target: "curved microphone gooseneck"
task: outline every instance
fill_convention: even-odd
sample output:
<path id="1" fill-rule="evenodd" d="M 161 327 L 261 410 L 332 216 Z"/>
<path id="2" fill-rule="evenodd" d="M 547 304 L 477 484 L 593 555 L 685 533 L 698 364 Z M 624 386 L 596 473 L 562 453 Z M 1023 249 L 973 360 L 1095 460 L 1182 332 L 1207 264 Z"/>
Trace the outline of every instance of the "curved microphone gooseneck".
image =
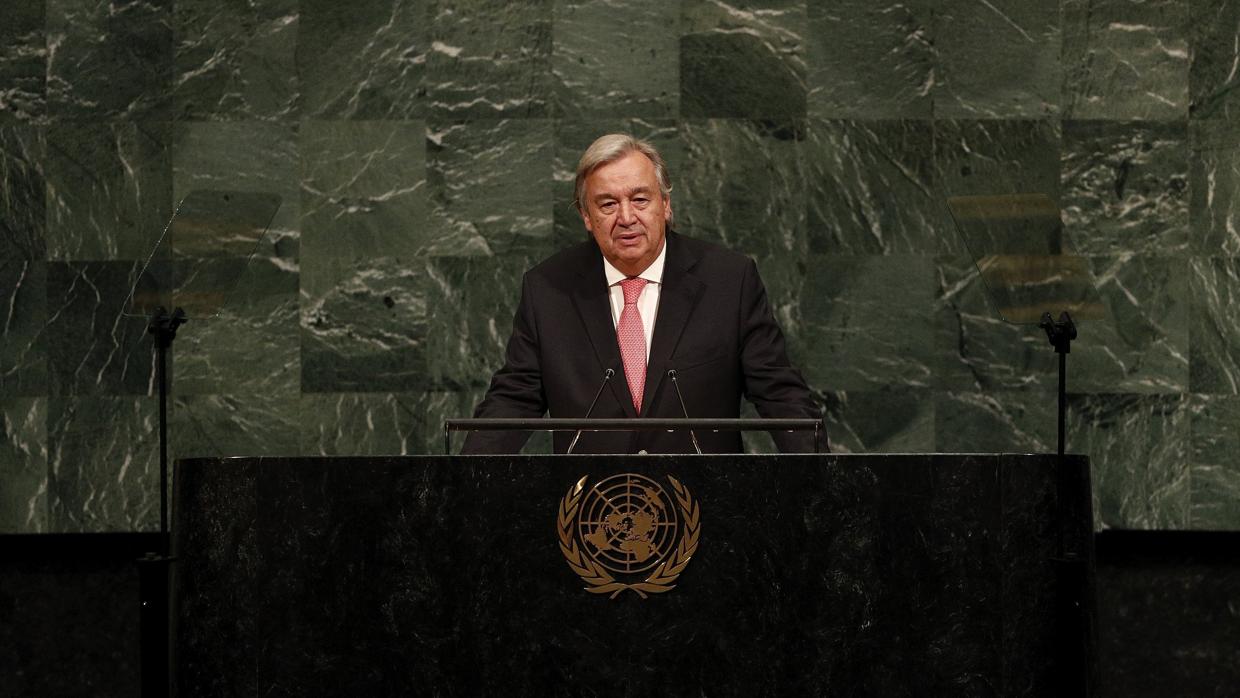
<path id="1" fill-rule="evenodd" d="M 677 373 L 675 369 L 670 369 L 667 374 L 673 385 L 682 409 L 685 418 L 689 419 L 686 405 L 678 385 L 677 377 Z M 694 430 L 690 428 L 689 433 L 697 455 L 703 455 Z"/>
<path id="2" fill-rule="evenodd" d="M 589 406 L 584 418 L 588 419 L 592 413 L 603 390 L 615 373 L 614 369 L 608 368 L 605 372 L 603 380 L 598 389 Z M 582 430 L 578 429 L 565 454 L 567 455 L 572 453 L 582 434 Z"/>

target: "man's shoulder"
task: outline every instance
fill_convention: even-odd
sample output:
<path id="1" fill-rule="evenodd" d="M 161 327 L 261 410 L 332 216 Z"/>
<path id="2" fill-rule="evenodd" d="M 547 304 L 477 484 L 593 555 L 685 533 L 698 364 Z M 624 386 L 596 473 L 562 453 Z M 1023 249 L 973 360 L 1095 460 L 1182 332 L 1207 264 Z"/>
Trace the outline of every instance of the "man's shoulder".
<path id="1" fill-rule="evenodd" d="M 579 276 L 593 266 L 601 270 L 601 255 L 598 250 L 597 244 L 591 239 L 563 249 L 553 254 L 532 267 L 528 272 L 529 277 L 541 279 L 551 282 L 565 281 Z"/>
<path id="2" fill-rule="evenodd" d="M 708 272 L 712 271 L 741 272 L 754 262 L 749 256 L 714 242 L 677 234 L 674 238 L 674 245 L 682 249 L 685 256 L 697 270 Z"/>

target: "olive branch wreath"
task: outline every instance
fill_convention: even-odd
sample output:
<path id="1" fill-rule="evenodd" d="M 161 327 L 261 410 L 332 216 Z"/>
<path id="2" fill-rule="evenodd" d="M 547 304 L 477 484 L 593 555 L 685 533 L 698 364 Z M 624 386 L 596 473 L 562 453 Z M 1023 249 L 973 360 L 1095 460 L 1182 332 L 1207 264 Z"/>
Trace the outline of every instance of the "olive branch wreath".
<path id="1" fill-rule="evenodd" d="M 584 476 L 570 487 L 560 504 L 557 520 L 557 531 L 561 551 L 572 570 L 589 585 L 584 589 L 595 594 L 610 594 L 613 599 L 625 590 L 632 590 L 644 599 L 650 594 L 664 593 L 674 588 L 676 581 L 688 564 L 697 547 L 700 534 L 700 509 L 683 484 L 669 474 L 668 478 L 684 519 L 684 529 L 679 543 L 673 554 L 666 559 L 642 582 L 629 584 L 617 581 L 602 565 L 590 557 L 577 543 L 573 534 L 574 523 L 584 491 L 584 484 L 588 476 Z"/>

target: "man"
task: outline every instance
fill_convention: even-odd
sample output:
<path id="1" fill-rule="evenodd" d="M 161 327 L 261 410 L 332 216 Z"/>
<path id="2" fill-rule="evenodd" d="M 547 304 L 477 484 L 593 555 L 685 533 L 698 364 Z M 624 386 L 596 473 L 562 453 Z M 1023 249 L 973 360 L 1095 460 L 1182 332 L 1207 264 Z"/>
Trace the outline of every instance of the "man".
<path id="1" fill-rule="evenodd" d="M 737 418 L 742 394 L 748 398 L 763 417 L 819 417 L 819 411 L 800 373 L 788 363 L 783 336 L 772 314 L 755 263 L 743 255 L 668 231 L 673 219 L 670 187 L 663 158 L 651 144 L 627 135 L 611 133 L 596 140 L 583 155 L 576 170 L 576 206 L 592 239 L 552 256 L 526 273 L 504 361 L 474 417 L 589 417 L 597 418 L 660 417 Z M 653 432 L 585 432 L 574 448 L 574 453 L 693 453 L 689 433 Z M 529 433 L 479 430 L 468 435 L 463 453 L 510 453 L 519 451 Z M 740 434 L 697 432 L 702 452 L 740 452 Z M 781 451 L 813 451 L 812 432 L 774 434 Z M 555 452 L 564 452 L 575 434 L 556 432 Z M 675 388 L 679 387 L 685 406 L 683 410 Z M 676 386 L 667 374 L 676 371 Z"/>

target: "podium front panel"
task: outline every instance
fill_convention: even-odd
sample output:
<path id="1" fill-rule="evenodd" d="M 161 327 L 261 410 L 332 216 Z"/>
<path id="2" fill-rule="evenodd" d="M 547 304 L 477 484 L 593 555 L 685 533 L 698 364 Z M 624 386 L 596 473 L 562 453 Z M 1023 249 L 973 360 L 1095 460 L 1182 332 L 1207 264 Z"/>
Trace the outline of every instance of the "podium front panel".
<path id="1" fill-rule="evenodd" d="M 411 695 L 784 696 L 788 695 L 1031 696 L 1072 694 L 1083 671 L 1092 603 L 1092 530 L 1087 459 L 1080 457 L 933 454 L 874 456 L 561 456 L 220 459 L 180 461 L 177 472 L 176 568 L 178 685 L 184 696 Z"/>

